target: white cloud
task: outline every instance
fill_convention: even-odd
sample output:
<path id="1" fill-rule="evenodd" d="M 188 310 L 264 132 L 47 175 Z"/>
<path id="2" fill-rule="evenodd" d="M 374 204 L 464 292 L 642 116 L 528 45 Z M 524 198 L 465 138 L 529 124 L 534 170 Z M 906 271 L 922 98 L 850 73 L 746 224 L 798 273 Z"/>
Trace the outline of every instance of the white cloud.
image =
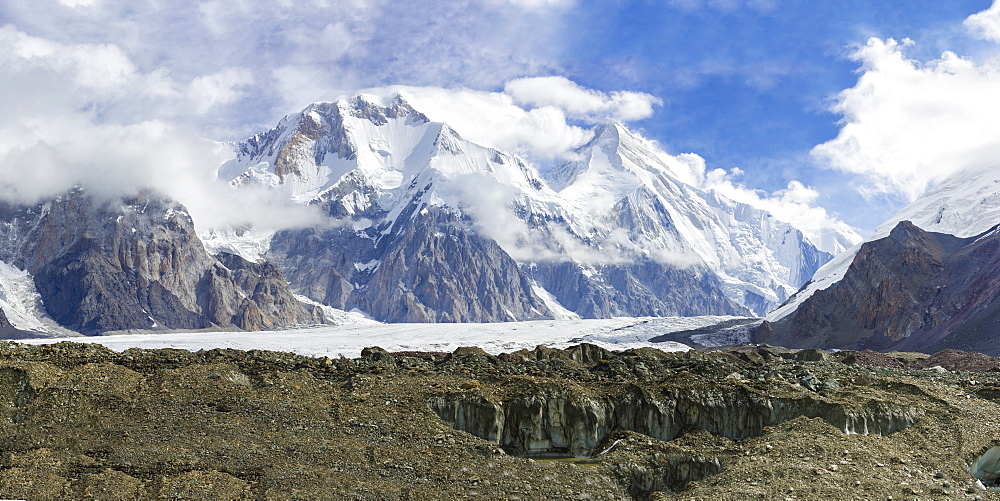
<path id="1" fill-rule="evenodd" d="M 912 41 L 879 40 L 874 38 L 854 53 L 854 58 L 862 63 L 862 73 L 854 87 L 841 91 L 831 109 L 843 116 L 841 130 L 836 138 L 813 148 L 813 156 L 832 168 L 861 176 L 860 191 L 867 196 L 882 194 L 898 194 L 912 200 L 938 181 L 966 167 L 997 164 L 1000 157 L 1000 136 L 996 132 L 996 117 L 1000 115 L 1000 94 L 997 90 L 1000 79 L 1000 61 L 976 62 L 946 51 L 939 59 L 923 62 L 906 58 L 905 51 Z"/>
<path id="2" fill-rule="evenodd" d="M 532 159 L 550 159 L 560 157 L 571 149 L 583 144 L 591 138 L 591 133 L 583 128 L 568 124 L 565 113 L 561 109 L 551 106 L 544 106 L 527 110 L 515 103 L 512 97 L 504 93 L 479 91 L 467 89 L 447 89 L 432 87 L 408 87 L 399 86 L 365 91 L 383 95 L 399 93 L 418 110 L 422 112 L 432 120 L 447 123 L 465 138 L 482 145 L 521 154 Z"/>
<path id="3" fill-rule="evenodd" d="M 979 38 L 996 42 L 1000 42 L 1000 1 L 995 1 L 990 8 L 973 15 L 965 20 L 964 25 L 969 31 Z"/>
<path id="4" fill-rule="evenodd" d="M 529 10 L 533 10 L 549 8 L 563 9 L 575 6 L 577 0 L 487 0 L 490 4 L 501 6 L 510 6 Z"/>
<path id="5" fill-rule="evenodd" d="M 639 92 L 623 91 L 605 92 L 585 88 L 562 76 L 521 78 L 507 82 L 504 88 L 506 94 L 510 95 L 519 104 L 538 107 L 553 106 L 562 110 L 571 118 L 591 121 L 612 118 L 625 122 L 647 118 L 653 114 L 653 106 L 662 104 L 661 100 L 654 96 Z"/>
<path id="6" fill-rule="evenodd" d="M 776 218 L 792 225 L 799 230 L 819 249 L 825 252 L 836 255 L 862 240 L 855 230 L 822 207 L 815 205 L 822 196 L 819 191 L 796 180 L 789 181 L 785 188 L 769 193 L 765 191 L 748 188 L 739 181 L 744 173 L 738 167 L 727 172 L 719 168 L 706 172 L 700 181 L 693 184 L 702 188 L 713 190 L 734 201 L 746 204 L 769 212 Z"/>
<path id="7" fill-rule="evenodd" d="M 64 6 L 71 8 L 92 7 L 97 3 L 97 0 L 59 0 L 59 3 Z"/>
<path id="8" fill-rule="evenodd" d="M 229 221 L 278 223 L 277 214 L 286 219 L 280 224 L 285 227 L 316 220 L 302 208 L 286 209 L 286 201 L 267 200 L 252 194 L 240 193 L 215 180 L 215 170 L 225 157 L 215 144 L 163 117 L 171 117 L 174 108 L 199 107 L 206 109 L 233 100 L 247 74 L 238 68 L 199 78 L 187 84 L 168 78 L 164 71 L 142 72 L 121 48 L 110 44 L 65 44 L 27 35 L 11 26 L 0 28 L 0 45 L 9 48 L 0 55 L 0 108 L 5 112 L 0 114 L 0 197 L 28 204 L 60 193 L 80 183 L 90 192 L 102 196 L 121 196 L 151 186 L 187 205 L 199 226 Z"/>
<path id="9" fill-rule="evenodd" d="M 386 98 L 399 93 L 418 110 L 434 121 L 447 123 L 464 137 L 481 145 L 519 154 L 530 159 L 543 161 L 563 157 L 571 150 L 589 141 L 592 136 L 590 131 L 580 126 L 571 124 L 569 119 L 592 123 L 612 118 L 622 121 L 636 120 L 648 117 L 653 111 L 652 106 L 660 100 L 647 94 L 624 91 L 604 92 L 585 88 L 564 77 L 541 77 L 514 79 L 505 85 L 503 92 L 482 91 L 463 88 L 451 89 L 436 87 L 397 86 L 361 90 Z M 294 79 L 299 81 L 311 78 L 309 73 Z"/>
<path id="10" fill-rule="evenodd" d="M 253 82 L 253 77 L 250 71 L 245 68 L 227 68 L 217 73 L 198 77 L 191 82 L 189 90 L 190 97 L 198 113 L 206 113 L 217 106 L 231 103 L 239 99 L 244 95 L 245 91 Z"/>

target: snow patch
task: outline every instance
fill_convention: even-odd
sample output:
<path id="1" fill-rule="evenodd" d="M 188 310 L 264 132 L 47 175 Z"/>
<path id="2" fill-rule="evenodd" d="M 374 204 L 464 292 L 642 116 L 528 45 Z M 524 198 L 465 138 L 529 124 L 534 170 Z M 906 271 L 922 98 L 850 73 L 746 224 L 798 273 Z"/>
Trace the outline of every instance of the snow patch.
<path id="1" fill-rule="evenodd" d="M 14 327 L 21 330 L 47 333 L 51 331 L 41 319 L 42 313 L 40 296 L 35 287 L 33 279 L 27 271 L 21 270 L 0 260 L 0 306 L 8 320 Z"/>
<path id="2" fill-rule="evenodd" d="M 531 287 L 534 293 L 540 298 L 556 320 L 579 320 L 581 316 L 567 309 L 559 303 L 555 296 L 538 284 L 532 281 Z"/>
<path id="3" fill-rule="evenodd" d="M 354 267 L 357 271 L 361 272 L 365 272 L 374 271 L 381 264 L 381 260 L 372 260 L 365 263 L 354 263 Z"/>
<path id="4" fill-rule="evenodd" d="M 358 309 L 354 309 L 347 311 L 328 306 L 301 295 L 293 296 L 302 303 L 312 306 L 320 308 L 323 315 L 324 320 L 327 324 L 340 326 L 343 325 L 380 325 L 381 323 L 373 319 L 367 314 Z"/>
<path id="5" fill-rule="evenodd" d="M 251 262 L 260 262 L 269 249 L 271 239 L 276 232 L 269 230 L 261 230 L 250 228 L 235 228 L 230 225 L 198 233 L 200 238 L 207 252 L 211 255 L 222 253 L 236 254 Z"/>

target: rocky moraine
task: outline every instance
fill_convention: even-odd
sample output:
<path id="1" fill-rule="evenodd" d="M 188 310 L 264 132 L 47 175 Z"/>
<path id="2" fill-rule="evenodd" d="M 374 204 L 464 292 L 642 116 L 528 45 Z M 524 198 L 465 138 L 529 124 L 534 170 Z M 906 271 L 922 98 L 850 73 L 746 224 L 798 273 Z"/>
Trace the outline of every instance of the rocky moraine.
<path id="1" fill-rule="evenodd" d="M 0 345 L 0 497 L 34 499 L 882 499 L 999 499 L 993 490 L 1000 462 L 1000 373 L 997 358 L 947 351 L 936 355 L 801 351 L 751 346 L 728 352 L 666 353 L 653 349 L 612 352 L 587 344 L 561 350 L 543 348 L 494 356 L 472 347 L 449 353 L 390 353 L 371 347 L 358 359 L 312 358 L 274 352 L 143 350 L 111 351 L 96 345 L 64 343 L 36 347 L 5 342 Z"/>

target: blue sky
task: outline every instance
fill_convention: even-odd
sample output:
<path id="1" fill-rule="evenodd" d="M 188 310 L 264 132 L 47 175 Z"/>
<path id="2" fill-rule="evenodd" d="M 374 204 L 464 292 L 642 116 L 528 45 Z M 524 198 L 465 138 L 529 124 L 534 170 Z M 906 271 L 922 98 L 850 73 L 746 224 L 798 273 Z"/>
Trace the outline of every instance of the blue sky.
<path id="1" fill-rule="evenodd" d="M 860 201 L 841 174 L 816 167 L 808 154 L 812 147 L 837 136 L 839 116 L 828 111 L 828 99 L 856 83 L 859 63 L 850 59 L 852 48 L 871 37 L 919 40 L 911 55 L 923 59 L 937 58 L 943 50 L 961 50 L 975 44 L 961 36 L 963 19 L 990 6 L 989 1 L 924 2 L 813 1 L 771 2 L 690 2 L 686 8 L 665 2 L 639 1 L 631 2 L 597 2 L 605 5 L 581 10 L 575 25 L 587 27 L 573 36 L 573 49 L 566 60 L 568 76 L 585 86 L 610 89 L 625 88 L 650 93 L 663 99 L 665 105 L 648 119 L 635 123 L 675 152 L 688 151 L 704 156 L 710 167 L 744 169 L 746 184 L 767 190 L 779 189 L 792 178 L 825 188 L 825 204 L 856 225 L 869 228 L 881 221 L 902 202 L 896 196 Z M 862 202 L 872 204 L 874 211 L 853 211 L 851 207 Z M 624 65 L 623 71 L 606 70 Z"/>
<path id="2" fill-rule="evenodd" d="M 395 85 L 408 86 L 433 115 L 461 121 L 459 131 L 483 142 L 509 147 L 546 165 L 581 140 L 581 129 L 608 117 L 620 119 L 662 145 L 670 154 L 695 153 L 706 159 L 706 183 L 724 183 L 733 194 L 761 198 L 797 214 L 803 206 L 820 208 L 815 225 L 842 219 L 865 234 L 902 205 L 955 170 L 1000 157 L 990 120 L 1000 105 L 992 90 L 999 74 L 1000 10 L 988 1 L 960 1 L 634 0 L 470 0 L 407 2 L 392 0 L 209 0 L 179 4 L 157 0 L 42 0 L 0 4 L 0 41 L 8 50 L 0 58 L 0 104 L 0 167 L 8 179 L 23 173 L 15 166 L 27 159 L 44 166 L 16 183 L 25 196 L 57 184 L 51 180 L 59 175 L 144 178 L 166 169 L 163 158 L 195 164 L 204 152 L 195 137 L 234 140 L 262 130 L 313 101 L 333 99 L 366 89 Z M 460 113 L 468 109 L 507 111 L 512 121 L 490 128 Z M 130 160 L 124 174 L 103 165 L 110 154 Z M 157 149 L 158 157 L 142 158 L 141 149 Z M 503 128 L 505 137 L 489 136 Z M 171 174 L 168 179 L 195 179 Z"/>

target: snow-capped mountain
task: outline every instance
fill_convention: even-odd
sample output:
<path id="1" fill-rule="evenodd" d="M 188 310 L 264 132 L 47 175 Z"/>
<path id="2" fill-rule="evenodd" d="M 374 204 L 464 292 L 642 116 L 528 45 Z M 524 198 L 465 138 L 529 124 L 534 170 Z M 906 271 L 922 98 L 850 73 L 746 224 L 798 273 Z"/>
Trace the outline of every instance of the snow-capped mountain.
<path id="1" fill-rule="evenodd" d="M 870 242 L 885 238 L 901 221 L 908 221 L 924 231 L 941 233 L 964 238 L 982 234 L 1000 222 L 1000 169 L 990 167 L 967 169 L 954 174 L 937 185 L 916 200 L 900 210 L 877 228 L 864 242 Z M 840 254 L 819 269 L 804 288 L 795 294 L 793 298 L 766 316 L 768 321 L 775 322 L 793 313 L 800 305 L 817 291 L 826 289 L 842 280 L 864 241 Z"/>
<path id="2" fill-rule="evenodd" d="M 594 139 L 576 152 L 580 159 L 553 170 L 546 177 L 562 198 L 589 239 L 616 243 L 635 254 L 647 255 L 658 261 L 679 266 L 694 263 L 704 264 L 721 278 L 726 296 L 762 315 L 781 303 L 810 277 L 815 270 L 833 256 L 817 249 L 800 231 L 760 209 L 730 200 L 715 192 L 697 188 L 681 181 L 691 168 L 680 159 L 665 154 L 649 142 L 616 122 L 596 127 Z"/>
<path id="3" fill-rule="evenodd" d="M 220 168 L 219 175 L 236 186 L 257 185 L 284 192 L 292 201 L 320 206 L 332 221 L 326 227 L 280 232 L 272 238 L 266 256 L 280 265 L 297 292 L 336 308 L 359 308 L 384 321 L 503 321 L 573 315 L 592 317 L 628 315 L 762 314 L 782 301 L 831 256 L 816 249 L 800 231 L 763 211 L 682 182 L 683 163 L 615 122 L 596 127 L 593 140 L 575 152 L 575 159 L 542 175 L 522 158 L 468 141 L 446 124 L 432 122 L 401 98 L 358 97 L 334 103 L 318 103 L 282 120 L 274 129 L 234 144 L 235 157 Z M 227 246 L 224 232 L 213 235 L 213 245 Z"/>
<path id="4" fill-rule="evenodd" d="M 995 169 L 971 169 L 955 174 L 900 211 L 879 227 L 871 237 L 821 268 L 812 281 L 783 306 L 768 316 L 764 329 L 758 336 L 760 340 L 801 347 L 900 349 L 931 351 L 944 348 L 974 349 L 979 351 L 1000 352 L 1000 338 L 994 336 L 1000 293 L 1000 275 L 996 258 L 1000 240 L 996 227 L 1000 220 L 1000 172 Z"/>

